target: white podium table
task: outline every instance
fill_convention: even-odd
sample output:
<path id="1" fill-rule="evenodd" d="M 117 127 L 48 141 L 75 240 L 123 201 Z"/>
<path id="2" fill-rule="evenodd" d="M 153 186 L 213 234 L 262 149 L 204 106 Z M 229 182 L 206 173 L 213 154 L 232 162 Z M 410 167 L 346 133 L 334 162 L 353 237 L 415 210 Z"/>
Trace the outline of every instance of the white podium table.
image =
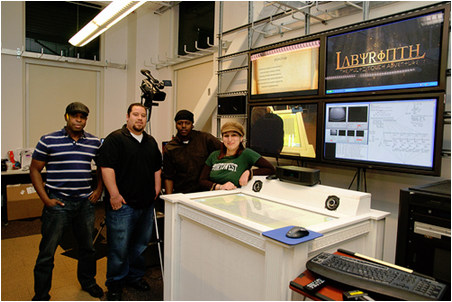
<path id="1" fill-rule="evenodd" d="M 390 213 L 371 210 L 371 194 L 320 185 L 309 187 L 276 180 L 268 180 L 264 177 L 254 177 L 246 187 L 230 191 L 218 191 L 187 194 L 175 194 L 161 196 L 165 200 L 164 271 L 164 300 L 243 300 L 292 300 L 292 292 L 289 288 L 289 282 L 295 278 L 306 269 L 305 262 L 322 251 L 335 252 L 339 247 L 382 260 L 385 219 Z M 324 235 L 311 240 L 299 239 L 294 243 L 289 243 L 267 237 L 268 232 L 290 226 L 303 226 L 309 230 Z M 325 206 L 332 197 L 339 205 L 336 210 L 328 210 Z M 257 193 L 256 187 L 262 187 Z"/>

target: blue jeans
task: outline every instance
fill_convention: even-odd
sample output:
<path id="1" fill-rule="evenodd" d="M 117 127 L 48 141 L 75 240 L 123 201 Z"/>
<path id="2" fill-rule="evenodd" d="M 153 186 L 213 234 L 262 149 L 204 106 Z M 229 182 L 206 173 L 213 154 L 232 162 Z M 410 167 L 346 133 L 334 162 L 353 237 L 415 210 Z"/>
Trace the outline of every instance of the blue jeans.
<path id="1" fill-rule="evenodd" d="M 54 266 L 54 258 L 55 252 L 69 226 L 72 226 L 73 233 L 78 243 L 79 253 L 77 273 L 77 278 L 83 288 L 88 288 L 96 284 L 95 278 L 96 272 L 96 251 L 93 246 L 93 236 L 95 216 L 95 206 L 87 199 L 77 201 L 73 201 L 62 199 L 50 194 L 49 197 L 57 199 L 63 202 L 65 206 L 44 207 L 42 217 L 42 224 L 41 231 L 42 237 L 39 248 L 39 253 L 34 270 L 34 282 L 35 295 L 32 300 L 50 300 L 49 292 L 51 287 L 52 273 Z"/>
<path id="2" fill-rule="evenodd" d="M 108 247 L 107 268 L 107 276 L 106 287 L 119 286 L 137 281 L 144 276 L 146 267 L 145 251 L 151 239 L 153 222 L 153 215 L 154 205 L 141 209 L 133 208 L 124 203 L 121 208 L 117 210 L 112 210 L 111 207 L 107 207 L 106 216 L 107 238 Z"/>

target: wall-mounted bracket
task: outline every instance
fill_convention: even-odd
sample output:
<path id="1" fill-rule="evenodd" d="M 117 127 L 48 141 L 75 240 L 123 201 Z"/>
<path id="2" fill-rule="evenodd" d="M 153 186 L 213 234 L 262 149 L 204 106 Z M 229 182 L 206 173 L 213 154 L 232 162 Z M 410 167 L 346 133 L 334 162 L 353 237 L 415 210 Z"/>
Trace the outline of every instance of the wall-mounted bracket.
<path id="1" fill-rule="evenodd" d="M 79 55 L 78 53 L 76 58 L 70 57 L 65 57 L 62 52 L 58 55 L 54 55 L 44 54 L 44 50 L 42 48 L 40 52 L 30 52 L 24 51 L 22 46 L 22 48 L 16 48 L 16 50 L 6 49 L 2 48 L 1 53 L 5 55 L 15 55 L 18 59 L 22 58 L 26 58 L 44 60 L 53 61 L 63 63 L 75 64 L 84 65 L 91 65 L 101 67 L 108 67 L 120 69 L 126 69 L 127 64 L 119 64 L 106 61 L 104 62 L 97 61 L 95 55 L 93 60 L 80 59 Z"/>

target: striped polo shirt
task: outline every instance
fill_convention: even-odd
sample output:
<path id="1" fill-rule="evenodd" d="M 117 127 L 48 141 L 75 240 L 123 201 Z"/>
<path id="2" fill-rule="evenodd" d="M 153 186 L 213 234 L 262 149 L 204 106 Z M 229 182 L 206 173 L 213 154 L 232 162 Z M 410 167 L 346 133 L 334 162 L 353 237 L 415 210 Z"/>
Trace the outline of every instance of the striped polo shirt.
<path id="1" fill-rule="evenodd" d="M 48 190 L 60 197 L 75 200 L 85 198 L 92 194 L 92 176 L 91 161 L 97 158 L 98 153 L 101 143 L 98 138 L 86 132 L 85 131 L 78 141 L 73 141 L 64 128 L 61 130 L 42 136 L 36 147 L 32 157 L 33 159 L 46 162 L 47 179 L 45 185 Z"/>

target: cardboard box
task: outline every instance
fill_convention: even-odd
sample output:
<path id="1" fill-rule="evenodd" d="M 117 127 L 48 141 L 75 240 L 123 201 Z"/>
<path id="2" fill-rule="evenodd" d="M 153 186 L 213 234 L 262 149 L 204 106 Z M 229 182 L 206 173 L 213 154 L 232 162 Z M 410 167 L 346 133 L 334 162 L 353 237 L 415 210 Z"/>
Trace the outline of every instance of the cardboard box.
<path id="1" fill-rule="evenodd" d="M 15 185 L 7 185 L 7 220 L 15 220 L 28 218 L 35 217 L 40 217 L 42 214 L 43 204 L 36 191 L 32 184 L 19 184 Z"/>

